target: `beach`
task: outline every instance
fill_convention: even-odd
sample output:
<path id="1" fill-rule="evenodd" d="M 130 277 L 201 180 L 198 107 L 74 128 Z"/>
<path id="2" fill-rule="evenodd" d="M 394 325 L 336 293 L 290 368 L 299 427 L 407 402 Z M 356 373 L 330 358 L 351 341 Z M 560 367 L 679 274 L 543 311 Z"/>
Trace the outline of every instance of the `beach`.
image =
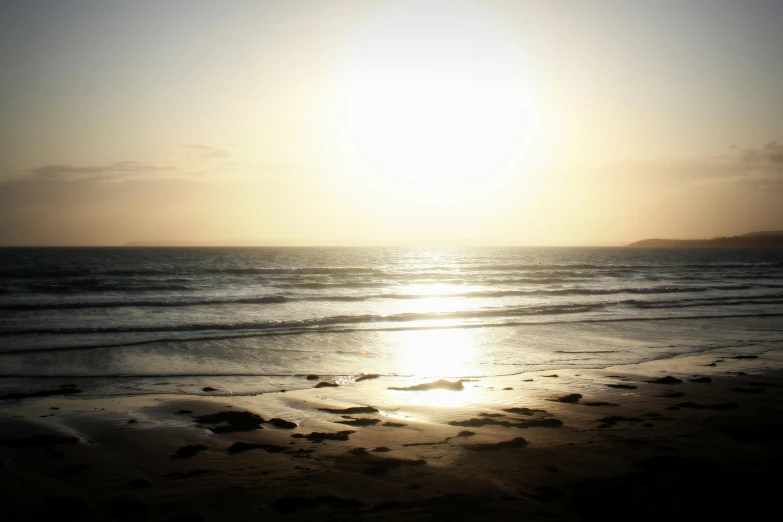
<path id="1" fill-rule="evenodd" d="M 776 517 L 783 482 L 783 1 L 491 0 L 188 1 L 6 0 L 0 4 L 0 331 L 0 522 L 317 522 L 550 522 L 765 521 Z"/>
<path id="2" fill-rule="evenodd" d="M 2 520 L 146 520 L 171 522 L 233 520 L 682 520 L 725 515 L 750 516 L 772 505 L 780 485 L 783 375 L 782 266 L 778 251 L 497 248 L 433 249 L 389 248 L 108 248 L 104 249 L 3 249 L 0 254 L 0 506 Z"/>
<path id="3" fill-rule="evenodd" d="M 783 384 L 779 351 L 750 352 L 729 349 L 596 370 L 570 369 L 474 379 L 436 381 L 433 390 L 414 379 L 401 383 L 371 376 L 331 387 L 311 378 L 312 388 L 250 396 L 199 396 L 85 397 L 72 393 L 4 400 L 0 417 L 2 425 L 0 487 L 4 493 L 4 520 L 74 519 L 79 520 L 130 519 L 171 521 L 276 519 L 281 520 L 520 520 L 681 520 L 730 514 L 752 516 L 773 505 L 780 485 Z"/>

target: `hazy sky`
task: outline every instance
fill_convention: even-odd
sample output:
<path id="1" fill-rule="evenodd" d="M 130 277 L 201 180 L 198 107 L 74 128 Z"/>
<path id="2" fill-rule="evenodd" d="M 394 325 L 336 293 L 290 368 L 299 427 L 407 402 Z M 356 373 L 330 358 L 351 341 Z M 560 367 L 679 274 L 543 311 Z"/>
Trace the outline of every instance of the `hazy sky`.
<path id="1" fill-rule="evenodd" d="M 4 1 L 0 12 L 0 245 L 110 245 L 133 241 L 248 241 L 266 244 L 343 244 L 448 243 L 548 245 L 616 243 L 650 237 L 707 237 L 783 228 L 783 1 L 557 1 L 176 1 Z"/>

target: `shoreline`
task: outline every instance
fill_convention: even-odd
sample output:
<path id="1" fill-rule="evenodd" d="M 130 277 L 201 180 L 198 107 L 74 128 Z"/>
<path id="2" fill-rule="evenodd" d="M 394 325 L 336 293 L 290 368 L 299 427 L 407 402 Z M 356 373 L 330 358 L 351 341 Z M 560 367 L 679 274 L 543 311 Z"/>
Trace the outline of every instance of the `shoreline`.
<path id="1" fill-rule="evenodd" d="M 244 396 L 143 395 L 130 397 L 53 396 L 1 402 L 0 407 L 0 487 L 13 494 L 4 509 L 12 520 L 39 520 L 54 515 L 66 519 L 222 520 L 229 517 L 292 520 L 335 518 L 440 520 L 469 519 L 645 520 L 760 510 L 774 499 L 780 480 L 783 398 L 783 356 L 773 349 L 754 356 L 723 349 L 723 357 L 708 352 L 595 370 L 579 369 L 548 370 L 464 380 L 460 390 L 405 391 L 388 389 L 423 384 L 422 380 L 393 381 L 369 378 L 353 385 Z M 720 493 L 732 490 L 754 495 L 753 504 Z M 683 381 L 668 384 L 648 382 L 667 375 Z M 231 422 L 207 422 L 215 413 Z"/>

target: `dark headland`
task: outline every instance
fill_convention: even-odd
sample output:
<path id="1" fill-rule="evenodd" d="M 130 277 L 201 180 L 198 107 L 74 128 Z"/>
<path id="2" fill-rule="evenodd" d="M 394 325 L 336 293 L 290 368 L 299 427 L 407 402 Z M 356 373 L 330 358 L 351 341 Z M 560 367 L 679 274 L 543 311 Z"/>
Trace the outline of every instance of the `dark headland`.
<path id="1" fill-rule="evenodd" d="M 738 236 L 722 237 L 717 237 L 710 239 L 689 239 L 685 240 L 667 239 L 646 239 L 629 244 L 628 247 L 649 248 L 704 248 L 709 247 L 732 248 L 783 248 L 783 231 L 766 231 L 762 232 L 754 232 Z"/>

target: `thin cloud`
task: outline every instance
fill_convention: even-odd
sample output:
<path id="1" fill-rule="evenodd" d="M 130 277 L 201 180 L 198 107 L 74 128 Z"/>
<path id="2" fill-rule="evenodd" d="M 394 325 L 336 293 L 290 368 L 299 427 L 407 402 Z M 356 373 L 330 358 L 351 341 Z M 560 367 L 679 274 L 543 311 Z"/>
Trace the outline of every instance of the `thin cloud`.
<path id="1" fill-rule="evenodd" d="M 760 166 L 779 165 L 783 168 L 783 143 L 778 143 L 776 139 L 759 148 L 755 149 L 738 149 L 740 157 L 748 164 L 756 166 Z"/>
<path id="2" fill-rule="evenodd" d="M 778 182 L 783 181 L 783 144 L 775 140 L 759 147 L 744 148 L 734 147 L 726 154 L 692 160 L 683 164 L 686 168 L 699 183 L 746 183 L 757 184 L 765 182 Z"/>
<path id="3" fill-rule="evenodd" d="M 117 180 L 142 177 L 159 172 L 175 170 L 173 167 L 164 167 L 132 161 L 124 161 L 102 166 L 48 165 L 29 169 L 30 177 L 37 179 L 58 180 L 75 180 L 79 179 L 102 180 Z"/>
<path id="4" fill-rule="evenodd" d="M 229 157 L 231 154 L 228 150 L 202 145 L 183 145 L 182 147 L 190 150 L 201 159 L 206 160 L 225 158 Z"/>

